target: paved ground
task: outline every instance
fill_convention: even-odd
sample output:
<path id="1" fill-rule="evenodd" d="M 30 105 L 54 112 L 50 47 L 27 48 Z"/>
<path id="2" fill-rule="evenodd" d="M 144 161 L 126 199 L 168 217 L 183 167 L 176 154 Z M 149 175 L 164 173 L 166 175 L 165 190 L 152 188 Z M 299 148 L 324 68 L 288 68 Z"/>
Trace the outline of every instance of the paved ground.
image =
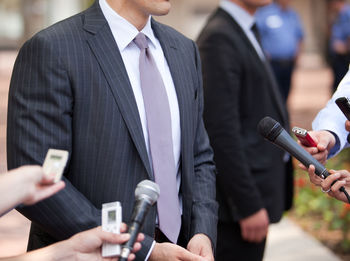
<path id="1" fill-rule="evenodd" d="M 288 101 L 291 117 L 291 126 L 297 126 L 307 128 L 311 128 L 311 120 L 316 114 L 318 110 L 324 106 L 330 95 L 329 88 L 331 81 L 331 75 L 329 70 L 324 68 L 310 70 L 306 68 L 301 68 L 295 73 L 294 84 L 291 94 L 290 100 Z M 268 245 L 264 261 L 308 261 L 314 258 L 320 261 L 336 261 L 337 259 L 326 249 L 322 247 L 319 243 L 288 220 L 284 220 L 280 224 L 272 226 L 268 241 Z M 16 211 L 12 211 L 0 218 L 0 257 L 23 253 L 26 247 L 26 243 L 29 231 L 29 221 Z M 12 52 L 0 52 L 0 173 L 6 170 L 5 139 L 7 96 L 10 76 L 16 53 Z M 312 57 L 306 61 L 313 63 Z"/>
<path id="2" fill-rule="evenodd" d="M 306 233 L 297 225 L 288 219 L 284 218 L 280 223 L 270 226 L 264 261 L 309 261 L 313 260 L 322 261 L 340 261 L 340 259 L 313 237 Z"/>

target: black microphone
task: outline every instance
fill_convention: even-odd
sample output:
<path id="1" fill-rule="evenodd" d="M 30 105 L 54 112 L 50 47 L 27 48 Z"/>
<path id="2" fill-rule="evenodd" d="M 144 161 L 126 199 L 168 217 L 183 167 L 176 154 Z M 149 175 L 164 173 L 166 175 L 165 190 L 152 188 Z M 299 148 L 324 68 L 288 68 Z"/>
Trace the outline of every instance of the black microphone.
<path id="1" fill-rule="evenodd" d="M 142 180 L 137 186 L 135 190 L 135 201 L 131 220 L 131 224 L 129 225 L 128 232 L 130 234 L 130 238 L 122 247 L 120 258 L 120 261 L 126 261 L 133 248 L 135 242 L 140 231 L 146 216 L 150 208 L 157 200 L 159 196 L 160 192 L 159 186 L 155 183 L 149 180 Z"/>
<path id="2" fill-rule="evenodd" d="M 282 149 L 286 151 L 299 160 L 302 164 L 308 168 L 311 164 L 315 166 L 315 173 L 319 176 L 324 179 L 330 175 L 326 168 L 319 162 L 314 158 L 293 139 L 284 129 L 278 122 L 273 119 L 269 117 L 265 117 L 259 122 L 258 126 L 258 130 L 261 135 L 268 140 Z M 340 191 L 344 192 L 344 193 L 350 203 L 350 198 L 344 187 L 340 187 Z"/>

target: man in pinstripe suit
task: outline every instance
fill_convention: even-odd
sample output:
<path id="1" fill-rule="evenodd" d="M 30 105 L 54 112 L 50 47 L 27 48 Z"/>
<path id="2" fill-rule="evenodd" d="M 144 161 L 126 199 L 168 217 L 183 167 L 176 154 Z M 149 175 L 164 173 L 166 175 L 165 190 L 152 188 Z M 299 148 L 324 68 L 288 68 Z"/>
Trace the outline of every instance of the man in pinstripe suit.
<path id="1" fill-rule="evenodd" d="M 24 44 L 20 51 L 14 67 L 9 96 L 7 140 L 8 164 L 9 169 L 26 164 L 42 164 L 48 148 L 66 149 L 70 152 L 69 164 L 64 175 L 66 188 L 55 196 L 34 206 L 17 209 L 32 221 L 28 249 L 35 249 L 69 237 L 78 232 L 100 224 L 100 210 L 102 203 L 119 200 L 123 207 L 123 220 L 128 222 L 132 212 L 135 186 L 143 179 L 155 179 L 149 157 L 149 143 L 142 95 L 140 95 L 140 70 L 137 65 L 140 51 L 133 41 L 140 31 L 145 34 L 151 51 L 166 89 L 170 105 L 173 134 L 174 155 L 177 171 L 177 189 L 181 210 L 181 231 L 176 244 L 154 242 L 156 227 L 159 221 L 156 208 L 151 209 L 144 223 L 143 231 L 146 235 L 142 248 L 137 254 L 137 260 L 212 260 L 216 238 L 217 206 L 215 199 L 215 170 L 212 151 L 202 120 L 203 105 L 200 60 L 195 44 L 174 30 L 151 19 L 149 15 L 164 15 L 170 10 L 169 0 L 98 0 L 87 10 L 52 26 L 40 32 Z"/>

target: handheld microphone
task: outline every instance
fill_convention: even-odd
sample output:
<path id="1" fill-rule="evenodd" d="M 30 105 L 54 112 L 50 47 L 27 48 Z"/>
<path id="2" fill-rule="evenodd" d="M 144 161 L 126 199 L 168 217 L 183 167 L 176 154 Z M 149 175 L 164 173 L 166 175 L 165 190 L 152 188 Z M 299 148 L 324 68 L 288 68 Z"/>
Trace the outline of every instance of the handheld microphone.
<path id="1" fill-rule="evenodd" d="M 146 216 L 150 208 L 157 200 L 159 196 L 160 192 L 159 186 L 155 183 L 149 180 L 142 180 L 137 186 L 135 190 L 135 201 L 131 220 L 131 224 L 129 225 L 128 232 L 130 234 L 130 238 L 122 247 L 120 258 L 120 261 L 126 261 L 129 255 L 133 248 L 135 242 L 140 231 Z"/>
<path id="2" fill-rule="evenodd" d="M 269 117 L 265 117 L 259 122 L 258 127 L 258 131 L 263 137 L 282 149 L 288 152 L 302 163 L 305 167 L 309 168 L 310 164 L 315 166 L 315 173 L 319 176 L 324 179 L 330 175 L 326 168 L 319 162 L 314 158 L 293 139 L 284 129 L 278 122 L 273 119 Z M 350 203 L 350 198 L 344 187 L 339 188 L 346 196 Z"/>

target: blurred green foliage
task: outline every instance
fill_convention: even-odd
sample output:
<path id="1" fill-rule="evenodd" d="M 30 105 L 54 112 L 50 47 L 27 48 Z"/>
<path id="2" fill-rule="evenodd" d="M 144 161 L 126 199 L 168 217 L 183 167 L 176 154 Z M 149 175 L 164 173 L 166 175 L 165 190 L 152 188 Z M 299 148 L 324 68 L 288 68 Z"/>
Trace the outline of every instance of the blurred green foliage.
<path id="1" fill-rule="evenodd" d="M 326 224 L 329 230 L 342 230 L 342 239 L 339 245 L 343 253 L 350 253 L 350 247 L 349 233 L 350 227 L 350 205 L 330 197 L 323 193 L 319 187 L 317 187 L 310 183 L 309 178 L 307 173 L 299 168 L 296 168 L 295 173 L 295 186 L 294 209 L 293 213 L 295 213 L 296 217 L 302 218 L 306 216 L 314 220 L 312 229 L 318 230 Z M 344 150 L 335 157 L 329 160 L 326 165 L 327 169 L 333 169 L 338 170 L 345 169 L 350 171 L 350 149 Z"/>

